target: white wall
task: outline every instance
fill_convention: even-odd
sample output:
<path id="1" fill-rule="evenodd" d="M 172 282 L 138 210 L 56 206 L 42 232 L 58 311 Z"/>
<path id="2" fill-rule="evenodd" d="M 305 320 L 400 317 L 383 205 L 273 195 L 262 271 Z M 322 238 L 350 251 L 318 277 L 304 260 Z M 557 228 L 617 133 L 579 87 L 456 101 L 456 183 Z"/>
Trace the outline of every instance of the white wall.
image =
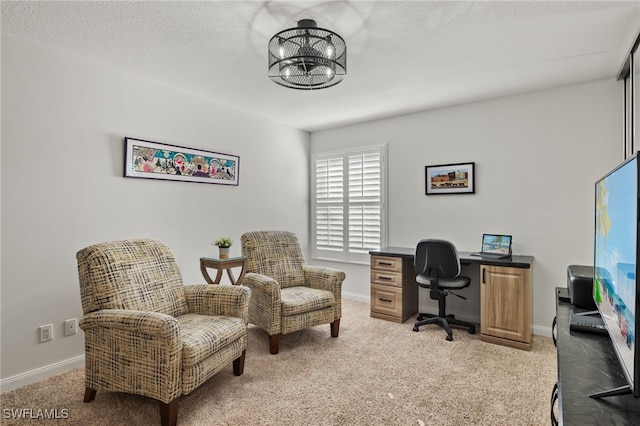
<path id="1" fill-rule="evenodd" d="M 462 251 L 478 251 L 483 232 L 513 234 L 515 254 L 534 255 L 534 333 L 548 334 L 555 312 L 554 287 L 566 285 L 566 269 L 569 264 L 592 264 L 593 208 L 594 181 L 622 160 L 622 84 L 613 79 L 507 97 L 311 133 L 311 153 L 388 143 L 389 245 L 413 247 L 419 239 L 431 237 L 449 239 Z M 425 196 L 424 166 L 475 161 L 476 194 Z M 454 297 L 448 297 L 448 306 L 462 318 L 479 319 L 479 292 L 476 279 L 471 288 L 464 291 L 471 296 L 466 303 Z M 345 290 L 369 298 L 369 268 L 365 265 L 347 265 L 351 285 Z M 422 294 L 421 304 L 434 302 Z"/>
<path id="2" fill-rule="evenodd" d="M 3 391 L 14 383 L 23 384 L 31 372 L 50 373 L 59 362 L 64 370 L 67 360 L 83 360 L 83 333 L 63 338 L 63 320 L 82 316 L 75 253 L 87 245 L 108 240 L 142 237 L 160 238 L 174 250 L 186 283 L 202 283 L 198 258 L 217 253 L 210 242 L 219 236 L 231 236 L 237 243 L 242 232 L 260 229 L 287 229 L 297 233 L 305 247 L 308 243 L 308 134 L 160 85 L 3 35 L 2 40 L 2 182 L 1 233 L 2 242 L 1 359 Z M 240 174 L 238 187 L 204 184 L 123 178 L 123 140 L 126 136 L 240 155 Z M 37 336 L 38 325 L 53 323 L 54 341 L 38 344 Z M 231 254 L 240 254 L 240 245 L 233 245 Z"/>
<path id="3" fill-rule="evenodd" d="M 215 253 L 210 241 L 225 234 L 237 240 L 243 232 L 256 229 L 288 229 L 298 233 L 304 248 L 308 243 L 308 169 L 309 159 L 308 134 L 169 88 L 3 35 L 2 39 L 1 278 L 1 373 L 3 390 L 68 366 L 69 360 L 82 361 L 83 334 L 63 338 L 62 322 L 81 315 L 75 256 L 76 250 L 99 241 L 137 237 L 161 238 L 173 248 L 187 283 L 203 282 L 198 267 L 198 257 Z M 452 107 L 314 133 L 310 136 L 312 152 L 385 143 L 389 144 L 390 245 L 413 247 L 423 236 L 449 238 L 462 250 L 476 250 L 483 231 L 513 233 L 515 252 L 534 255 L 534 331 L 547 332 L 554 314 L 553 287 L 564 284 L 567 264 L 591 264 L 593 182 L 622 159 L 622 89 L 619 83 L 609 80 Z M 124 135 L 240 155 L 240 183 L 239 187 L 122 178 Z M 476 195 L 424 196 L 424 165 L 476 161 Z M 343 289 L 344 296 L 369 301 L 369 266 L 326 262 L 348 273 Z M 54 323 L 54 341 L 37 344 L 37 326 Z M 460 305 L 464 315 L 476 316 L 477 300 Z"/>

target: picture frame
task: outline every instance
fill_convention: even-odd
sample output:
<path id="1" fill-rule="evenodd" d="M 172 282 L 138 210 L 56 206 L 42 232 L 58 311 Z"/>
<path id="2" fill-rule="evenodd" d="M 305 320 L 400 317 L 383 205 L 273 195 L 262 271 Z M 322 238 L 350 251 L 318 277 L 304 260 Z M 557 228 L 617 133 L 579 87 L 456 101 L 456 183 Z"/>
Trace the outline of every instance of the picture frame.
<path id="1" fill-rule="evenodd" d="M 237 186 L 239 182 L 239 156 L 168 144 L 127 137 L 125 137 L 124 177 L 135 178 L 156 179 Z"/>
<path id="2" fill-rule="evenodd" d="M 425 195 L 450 194 L 470 194 L 475 193 L 475 162 L 468 162 L 466 163 L 458 163 L 435 165 L 425 166 Z"/>

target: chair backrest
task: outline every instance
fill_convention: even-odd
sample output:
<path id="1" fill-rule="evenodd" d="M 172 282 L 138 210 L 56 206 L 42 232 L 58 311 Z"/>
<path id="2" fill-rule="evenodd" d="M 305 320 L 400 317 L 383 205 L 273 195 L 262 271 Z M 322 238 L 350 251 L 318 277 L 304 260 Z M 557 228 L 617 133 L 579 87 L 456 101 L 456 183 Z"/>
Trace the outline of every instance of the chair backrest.
<path id="1" fill-rule="evenodd" d="M 418 242 L 414 259 L 414 266 L 417 274 L 429 277 L 435 272 L 439 278 L 456 278 L 460 273 L 461 269 L 458 254 L 454 245 L 449 241 L 434 239 L 425 239 Z"/>
<path id="2" fill-rule="evenodd" d="M 268 276 L 279 282 L 281 288 L 305 285 L 303 265 L 304 261 L 304 256 L 296 235 L 292 232 L 282 231 L 256 231 L 246 233 L 241 236 L 242 253 L 246 258 L 245 272 L 250 273 L 257 273 Z"/>
<path id="3" fill-rule="evenodd" d="M 148 239 L 134 239 L 101 243 L 84 248 L 76 253 L 83 310 L 85 314 L 102 309 L 123 309 L 162 313 L 177 316 L 188 312 L 181 274 L 172 251 L 160 241 Z"/>

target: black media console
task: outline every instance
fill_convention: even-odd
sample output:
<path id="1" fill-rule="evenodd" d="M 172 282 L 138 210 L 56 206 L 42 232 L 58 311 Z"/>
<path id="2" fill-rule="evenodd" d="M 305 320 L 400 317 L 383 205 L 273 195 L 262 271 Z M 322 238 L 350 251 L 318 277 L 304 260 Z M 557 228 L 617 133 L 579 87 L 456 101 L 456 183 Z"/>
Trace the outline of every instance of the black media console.
<path id="1" fill-rule="evenodd" d="M 587 310 L 573 307 L 569 301 L 565 301 L 567 288 L 556 288 L 556 326 L 554 332 L 557 347 L 558 383 L 557 419 L 559 425 L 640 425 L 640 399 L 634 397 L 630 394 L 596 399 L 588 397 L 589 395 L 626 385 L 626 381 L 609 336 L 585 332 L 570 331 L 569 321 L 572 312 L 579 313 Z"/>

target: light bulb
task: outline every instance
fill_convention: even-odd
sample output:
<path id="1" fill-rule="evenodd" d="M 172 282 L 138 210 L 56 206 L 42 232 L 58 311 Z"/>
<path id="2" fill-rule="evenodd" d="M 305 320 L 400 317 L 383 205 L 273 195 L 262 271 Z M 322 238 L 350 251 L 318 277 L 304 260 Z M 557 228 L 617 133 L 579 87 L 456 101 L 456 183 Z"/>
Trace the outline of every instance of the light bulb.
<path id="1" fill-rule="evenodd" d="M 326 50 L 327 56 L 328 58 L 332 58 L 334 54 L 334 50 L 333 45 L 329 45 Z"/>
<path id="2" fill-rule="evenodd" d="M 279 39 L 278 48 L 278 52 L 280 59 L 284 59 L 285 54 L 284 43 L 282 39 Z"/>
<path id="3" fill-rule="evenodd" d="M 326 53 L 328 58 L 333 58 L 333 57 L 335 53 L 335 48 L 331 40 L 331 36 L 327 36 L 326 39 L 327 45 L 326 49 Z"/>

